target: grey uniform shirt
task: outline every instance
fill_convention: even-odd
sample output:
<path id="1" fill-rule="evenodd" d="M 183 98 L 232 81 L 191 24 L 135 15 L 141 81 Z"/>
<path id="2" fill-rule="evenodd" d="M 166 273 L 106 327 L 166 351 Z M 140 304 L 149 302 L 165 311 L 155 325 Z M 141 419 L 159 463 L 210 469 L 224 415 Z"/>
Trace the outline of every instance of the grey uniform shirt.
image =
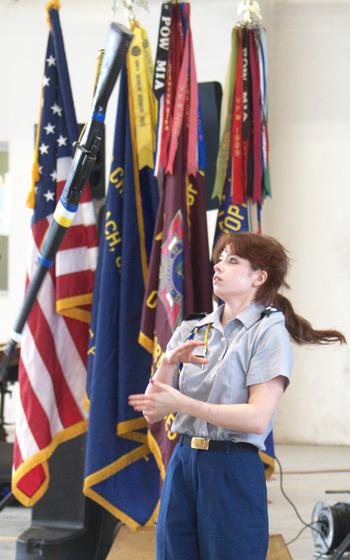
<path id="1" fill-rule="evenodd" d="M 167 349 L 173 349 L 186 341 L 196 327 L 198 328 L 193 340 L 204 340 L 206 331 L 208 336 L 208 363 L 203 368 L 201 364 L 184 364 L 180 373 L 176 372 L 173 385 L 186 395 L 201 401 L 218 404 L 230 404 L 247 403 L 249 396 L 248 386 L 268 381 L 280 375 L 286 378 L 285 386 L 288 385 L 292 367 L 292 355 L 290 338 L 285 326 L 283 314 L 279 311 L 261 317 L 265 307 L 257 303 L 252 303 L 223 327 L 221 323 L 221 317 L 224 306 L 220 306 L 212 313 L 200 320 L 185 321 L 177 328 L 168 344 Z M 259 434 L 238 432 L 210 424 L 203 420 L 178 412 L 172 426 L 172 432 L 220 440 L 231 440 L 235 442 L 249 442 L 261 450 L 265 450 L 264 441 L 274 425 L 274 417 L 264 434 Z M 203 356 L 203 348 L 199 347 L 193 353 Z"/>

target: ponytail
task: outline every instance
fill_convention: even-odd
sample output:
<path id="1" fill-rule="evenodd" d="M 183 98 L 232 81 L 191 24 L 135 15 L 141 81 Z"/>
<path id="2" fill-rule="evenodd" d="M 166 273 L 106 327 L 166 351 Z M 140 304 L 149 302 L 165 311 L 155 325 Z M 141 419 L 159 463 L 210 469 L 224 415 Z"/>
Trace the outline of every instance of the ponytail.
<path id="1" fill-rule="evenodd" d="M 283 246 L 274 238 L 268 236 L 249 233 L 224 234 L 219 237 L 213 252 L 214 263 L 218 262 L 220 255 L 228 245 L 232 253 L 249 261 L 253 270 L 264 270 L 267 274 L 266 280 L 257 290 L 254 300 L 266 306 L 274 305 L 284 314 L 286 327 L 293 341 L 299 344 L 331 344 L 337 342 L 346 343 L 346 337 L 337 330 L 314 330 L 308 321 L 295 313 L 289 300 L 277 292 L 281 287 L 290 288 L 285 280 L 289 266 L 289 260 L 287 252 Z"/>
<path id="2" fill-rule="evenodd" d="M 291 303 L 286 297 L 278 293 L 277 293 L 274 298 L 273 304 L 284 314 L 286 327 L 293 341 L 300 345 L 305 344 L 331 344 L 336 342 L 340 342 L 340 344 L 346 343 L 346 338 L 342 333 L 336 330 L 314 330 L 308 321 L 295 313 Z"/>

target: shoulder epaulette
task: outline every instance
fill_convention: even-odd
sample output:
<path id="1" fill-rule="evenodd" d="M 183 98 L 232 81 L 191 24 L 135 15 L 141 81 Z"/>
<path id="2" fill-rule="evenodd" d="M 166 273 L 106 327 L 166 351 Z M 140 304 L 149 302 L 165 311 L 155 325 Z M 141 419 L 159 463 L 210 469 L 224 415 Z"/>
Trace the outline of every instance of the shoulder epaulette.
<path id="1" fill-rule="evenodd" d="M 269 317 L 272 314 L 280 311 L 279 309 L 273 306 L 269 306 L 265 308 L 265 309 L 261 314 L 261 319 L 265 316 Z"/>
<path id="2" fill-rule="evenodd" d="M 188 314 L 184 320 L 187 321 L 195 320 L 199 320 L 204 319 L 207 314 L 208 313 L 194 313 L 192 314 Z"/>

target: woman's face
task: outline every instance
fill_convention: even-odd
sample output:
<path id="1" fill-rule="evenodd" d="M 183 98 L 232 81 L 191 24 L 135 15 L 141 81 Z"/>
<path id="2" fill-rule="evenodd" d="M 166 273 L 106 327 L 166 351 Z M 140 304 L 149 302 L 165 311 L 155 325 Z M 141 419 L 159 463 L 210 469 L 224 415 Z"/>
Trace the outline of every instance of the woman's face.
<path id="1" fill-rule="evenodd" d="M 213 288 L 214 294 L 225 302 L 232 298 L 249 298 L 253 299 L 258 288 L 266 278 L 266 272 L 259 270 L 253 270 L 250 263 L 247 259 L 238 256 L 233 253 L 230 246 L 227 246 L 221 254 L 219 260 L 214 266 Z"/>

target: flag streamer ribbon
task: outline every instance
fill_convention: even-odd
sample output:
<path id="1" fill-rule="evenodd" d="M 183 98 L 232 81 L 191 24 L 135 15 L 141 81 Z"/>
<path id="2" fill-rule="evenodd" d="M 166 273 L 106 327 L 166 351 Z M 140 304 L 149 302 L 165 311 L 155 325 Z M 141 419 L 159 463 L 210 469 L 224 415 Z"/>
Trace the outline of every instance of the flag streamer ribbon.
<path id="1" fill-rule="evenodd" d="M 128 76 L 129 76 L 133 115 L 135 120 L 135 133 L 136 147 L 139 169 L 146 167 L 153 169 L 154 165 L 155 135 L 156 105 L 153 93 L 151 89 L 151 83 L 153 68 L 149 42 L 146 31 L 135 21 L 132 27 L 134 38 L 131 47 L 130 55 L 128 58 Z"/>
<path id="2" fill-rule="evenodd" d="M 249 199 L 258 204 L 262 204 L 264 197 L 271 194 L 269 176 L 268 151 L 266 75 L 266 42 L 265 31 L 259 27 L 250 28 L 242 26 L 232 29 L 232 47 L 224 97 L 224 103 L 221 138 L 217 162 L 216 178 L 212 197 L 217 196 L 221 203 L 223 198 L 230 199 L 232 205 L 246 203 Z"/>

